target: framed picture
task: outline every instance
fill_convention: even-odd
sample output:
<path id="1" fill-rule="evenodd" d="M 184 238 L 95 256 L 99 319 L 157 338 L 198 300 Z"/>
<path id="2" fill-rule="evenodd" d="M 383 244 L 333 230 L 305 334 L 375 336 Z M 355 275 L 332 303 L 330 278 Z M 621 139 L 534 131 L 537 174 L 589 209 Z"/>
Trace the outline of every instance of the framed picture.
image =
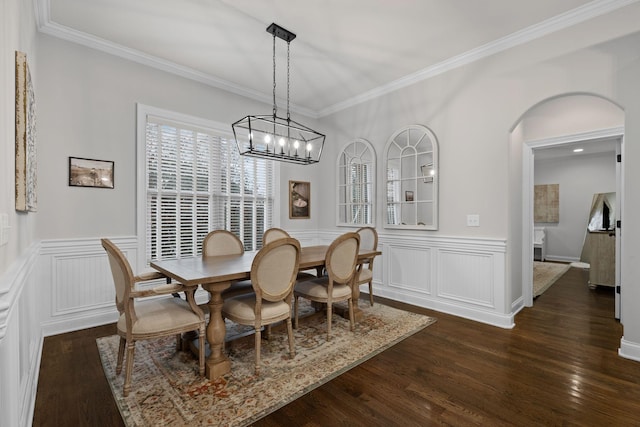
<path id="1" fill-rule="evenodd" d="M 114 161 L 107 161 L 81 158 L 69 157 L 69 186 L 107 188 L 114 189 Z"/>
<path id="2" fill-rule="evenodd" d="M 310 182 L 289 181 L 289 219 L 306 219 L 310 218 Z"/>
<path id="3" fill-rule="evenodd" d="M 15 210 L 21 212 L 36 211 L 37 199 L 37 183 L 35 126 L 35 102 L 34 91 L 26 56 L 23 52 L 15 51 L 15 167 Z"/>
<path id="4" fill-rule="evenodd" d="M 414 192 L 412 191 L 405 191 L 405 201 L 409 202 L 413 202 L 414 200 Z"/>

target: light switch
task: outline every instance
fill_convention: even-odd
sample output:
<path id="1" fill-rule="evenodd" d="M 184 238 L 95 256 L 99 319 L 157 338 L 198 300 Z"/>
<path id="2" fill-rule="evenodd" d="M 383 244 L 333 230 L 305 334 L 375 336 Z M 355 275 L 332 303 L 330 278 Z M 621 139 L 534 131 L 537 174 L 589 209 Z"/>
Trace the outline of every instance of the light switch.
<path id="1" fill-rule="evenodd" d="M 480 225 L 480 219 L 478 214 L 468 214 L 467 217 L 467 226 L 472 227 L 479 227 Z"/>

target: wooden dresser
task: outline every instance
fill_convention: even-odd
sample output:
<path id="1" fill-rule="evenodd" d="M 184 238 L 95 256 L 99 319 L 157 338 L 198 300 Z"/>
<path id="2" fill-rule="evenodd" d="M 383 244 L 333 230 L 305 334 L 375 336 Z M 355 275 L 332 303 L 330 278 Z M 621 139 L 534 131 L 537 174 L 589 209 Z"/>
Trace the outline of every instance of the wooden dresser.
<path id="1" fill-rule="evenodd" d="M 590 270 L 589 287 L 594 288 L 597 286 L 615 286 L 615 233 L 613 230 L 609 231 L 601 231 L 589 232 L 588 237 L 590 240 Z"/>

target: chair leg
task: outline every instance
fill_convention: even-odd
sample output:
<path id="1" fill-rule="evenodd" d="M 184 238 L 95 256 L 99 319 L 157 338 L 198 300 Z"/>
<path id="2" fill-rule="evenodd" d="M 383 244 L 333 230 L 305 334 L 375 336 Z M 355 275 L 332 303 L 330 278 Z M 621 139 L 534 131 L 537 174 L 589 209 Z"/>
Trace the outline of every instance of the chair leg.
<path id="1" fill-rule="evenodd" d="M 289 317 L 287 320 L 287 327 L 288 335 L 290 350 L 290 355 L 292 359 L 295 357 L 295 349 L 293 331 L 291 318 Z"/>
<path id="2" fill-rule="evenodd" d="M 265 331 L 265 339 L 268 341 L 272 340 L 271 339 L 271 331 L 272 325 L 270 324 L 266 326 Z"/>
<path id="3" fill-rule="evenodd" d="M 205 337 L 205 328 L 203 325 L 199 330 L 199 372 L 200 376 L 205 376 L 205 352 L 206 348 Z"/>
<path id="4" fill-rule="evenodd" d="M 261 327 L 256 327 L 255 330 L 255 374 L 258 375 L 260 374 L 260 361 L 261 339 Z"/>
<path id="5" fill-rule="evenodd" d="M 116 370 L 116 375 L 120 374 L 122 370 L 122 366 L 124 358 L 125 346 L 126 341 L 124 337 L 120 337 L 119 347 L 118 352 Z"/>
<path id="6" fill-rule="evenodd" d="M 135 341 L 132 340 L 127 342 L 126 346 L 127 348 L 125 372 L 125 379 L 124 383 L 123 392 L 124 397 L 127 397 L 131 388 L 131 381 L 133 366 L 134 355 L 135 349 Z"/>
<path id="7" fill-rule="evenodd" d="M 374 304 L 373 294 L 372 287 L 372 281 L 370 281 L 369 284 L 369 292 L 370 306 L 373 306 Z"/>
<path id="8" fill-rule="evenodd" d="M 297 329 L 298 327 L 298 296 L 294 296 L 294 320 L 295 318 L 294 328 Z"/>
<path id="9" fill-rule="evenodd" d="M 330 339 L 331 330 L 332 316 L 332 306 L 331 302 L 328 302 L 327 305 L 327 341 L 331 340 Z"/>
<path id="10" fill-rule="evenodd" d="M 354 331 L 355 320 L 354 315 L 354 311 L 353 300 L 351 297 L 348 301 L 349 316 L 350 324 L 350 330 L 353 331 Z"/>

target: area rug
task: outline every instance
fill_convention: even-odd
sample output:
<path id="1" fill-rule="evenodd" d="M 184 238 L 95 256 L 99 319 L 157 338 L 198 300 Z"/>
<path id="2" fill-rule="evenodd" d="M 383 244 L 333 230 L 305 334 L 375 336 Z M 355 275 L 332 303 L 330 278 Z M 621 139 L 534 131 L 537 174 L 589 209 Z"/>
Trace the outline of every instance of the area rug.
<path id="1" fill-rule="evenodd" d="M 534 261 L 533 272 L 533 296 L 534 298 L 540 295 L 552 286 L 565 272 L 569 270 L 570 266 L 569 264 L 555 263 Z"/>
<path id="2" fill-rule="evenodd" d="M 363 317 L 356 325 L 354 332 L 349 331 L 349 321 L 334 313 L 331 340 L 326 342 L 326 315 L 321 312 L 316 313 L 306 304 L 304 308 L 305 317 L 301 316 L 299 328 L 294 330 L 296 354 L 295 359 L 290 359 L 286 330 L 283 325 L 273 328 L 270 340 L 263 340 L 261 348 L 261 372 L 259 376 L 254 375 L 254 339 L 252 335 L 227 342 L 226 348 L 232 367 L 231 373 L 212 381 L 198 375 L 196 356 L 187 352 L 176 352 L 174 337 L 136 343 L 132 389 L 128 397 L 122 397 L 124 371 L 116 377 L 115 370 L 119 336 L 112 336 L 98 339 L 97 343 L 106 376 L 126 426 L 244 426 L 256 421 L 435 322 L 433 318 L 392 308 L 378 303 L 371 307 L 362 305 Z M 242 331 L 227 323 L 232 332 L 242 335 Z"/>

